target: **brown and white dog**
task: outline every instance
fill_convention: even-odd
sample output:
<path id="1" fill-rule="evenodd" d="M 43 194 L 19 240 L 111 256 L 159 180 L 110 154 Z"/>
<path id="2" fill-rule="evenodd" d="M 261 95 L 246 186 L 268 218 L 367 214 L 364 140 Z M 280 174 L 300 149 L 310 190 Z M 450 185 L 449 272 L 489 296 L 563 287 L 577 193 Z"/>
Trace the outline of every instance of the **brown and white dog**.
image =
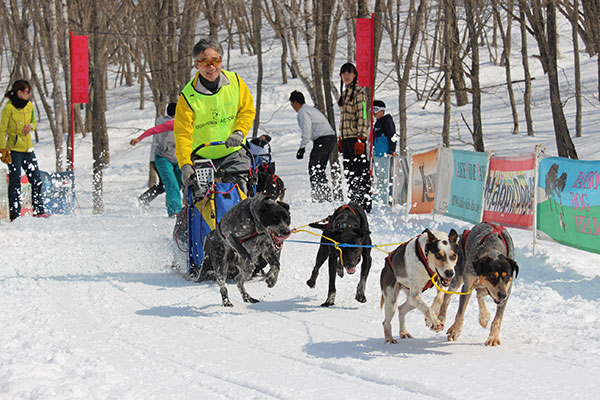
<path id="1" fill-rule="evenodd" d="M 485 304 L 485 298 L 488 294 L 497 306 L 495 316 L 485 345 L 496 346 L 501 344 L 499 337 L 502 319 L 512 288 L 513 277 L 518 276 L 518 267 L 514 259 L 514 246 L 511 236 L 505 228 L 499 225 L 484 222 L 476 224 L 470 231 L 465 231 L 462 235 L 459 246 L 459 261 L 456 268 L 456 276 L 450 286 L 449 291 L 455 291 L 462 284 L 462 292 L 467 292 L 476 287 L 479 307 L 479 323 L 485 329 L 489 321 L 490 315 Z M 464 316 L 471 294 L 461 295 L 457 314 L 454 322 L 447 332 L 448 341 L 457 340 L 460 336 L 464 320 Z M 438 317 L 444 321 L 451 294 L 445 294 Z"/>
<path id="2" fill-rule="evenodd" d="M 391 321 L 394 315 L 399 292 L 404 291 L 407 295 L 406 301 L 398 307 L 400 327 L 400 338 L 412 338 L 406 327 L 405 315 L 415 307 L 424 313 L 427 327 L 436 332 L 443 330 L 443 324 L 438 318 L 435 311 L 425 303 L 420 294 L 433 285 L 431 278 L 435 273 L 438 285 L 448 286 L 455 275 L 454 269 L 458 259 L 457 232 L 452 228 L 449 234 L 437 231 L 432 232 L 427 228 L 423 233 L 403 244 L 396 249 L 386 258 L 385 265 L 381 273 L 380 282 L 382 293 L 381 305 L 385 312 L 385 318 L 383 322 L 385 342 L 398 343 L 392 336 Z M 442 295 L 440 291 L 434 302 L 433 308 L 442 301 Z"/>

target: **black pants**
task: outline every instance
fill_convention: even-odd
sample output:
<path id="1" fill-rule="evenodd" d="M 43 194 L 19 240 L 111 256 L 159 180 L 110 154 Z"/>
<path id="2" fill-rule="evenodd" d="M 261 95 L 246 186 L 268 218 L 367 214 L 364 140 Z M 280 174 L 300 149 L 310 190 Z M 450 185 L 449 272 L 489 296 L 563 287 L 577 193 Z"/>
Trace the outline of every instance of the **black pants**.
<path id="1" fill-rule="evenodd" d="M 33 213 L 34 215 L 43 214 L 44 210 L 42 193 L 43 187 L 43 183 L 40 177 L 39 169 L 36 157 L 34 152 L 23 152 L 11 151 L 12 163 L 8 164 L 9 172 L 9 184 L 8 188 L 10 217 L 11 221 L 19 217 L 21 210 L 21 168 L 23 169 L 31 185 Z"/>
<path id="2" fill-rule="evenodd" d="M 308 169 L 311 188 L 311 196 L 313 201 L 320 202 L 330 202 L 332 199 L 332 191 L 326 175 L 326 166 L 331 152 L 336 144 L 336 136 L 334 135 L 320 137 L 313 142 L 313 147 L 309 158 Z"/>
<path id="3" fill-rule="evenodd" d="M 348 186 L 348 194 L 349 200 L 358 204 L 367 212 L 370 212 L 372 204 L 371 187 L 371 178 L 369 172 L 369 162 L 366 153 L 366 149 L 364 154 L 356 155 L 354 150 L 354 146 L 356 142 L 356 138 L 342 139 L 342 148 L 344 173 Z"/>

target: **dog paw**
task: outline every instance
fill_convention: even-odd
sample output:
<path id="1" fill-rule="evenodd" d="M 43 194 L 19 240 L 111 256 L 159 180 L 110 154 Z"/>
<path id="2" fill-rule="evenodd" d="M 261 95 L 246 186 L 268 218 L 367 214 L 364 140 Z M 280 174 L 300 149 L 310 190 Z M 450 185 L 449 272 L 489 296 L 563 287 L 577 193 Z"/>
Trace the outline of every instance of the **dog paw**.
<path id="1" fill-rule="evenodd" d="M 321 307 L 329 307 L 334 305 L 334 302 L 328 301 L 327 301 L 323 303 L 322 302 Z"/>
<path id="2" fill-rule="evenodd" d="M 222 302 L 222 306 L 225 307 L 233 307 L 233 305 L 229 300 L 225 300 Z"/>
<path id="3" fill-rule="evenodd" d="M 317 282 L 313 279 L 308 279 L 306 283 L 310 288 L 314 288 L 316 283 Z"/>
<path id="4" fill-rule="evenodd" d="M 246 296 L 243 296 L 243 301 L 247 303 L 257 303 L 260 301 L 248 295 L 244 295 Z"/>
<path id="5" fill-rule="evenodd" d="M 269 288 L 270 288 L 274 287 L 277 282 L 277 278 L 275 277 L 270 277 L 266 279 L 266 283 Z"/>
<path id="6" fill-rule="evenodd" d="M 453 325 L 448 330 L 446 334 L 447 336 L 447 340 L 450 341 L 456 341 L 459 337 L 461 333 L 461 329 Z"/>
<path id="7" fill-rule="evenodd" d="M 399 337 L 402 339 L 408 339 L 412 338 L 412 335 L 408 332 L 404 331 L 406 332 L 400 332 Z"/>
<path id="8" fill-rule="evenodd" d="M 497 337 L 491 337 L 490 335 L 484 344 L 487 346 L 499 346 L 501 343 L 500 339 Z"/>
<path id="9" fill-rule="evenodd" d="M 385 339 L 385 343 L 397 344 L 397 340 L 392 337 L 388 338 L 386 337 Z"/>
<path id="10" fill-rule="evenodd" d="M 362 294 L 357 293 L 355 297 L 356 300 L 361 303 L 365 303 L 367 300 L 365 295 L 361 293 Z"/>
<path id="11" fill-rule="evenodd" d="M 425 319 L 425 323 L 427 327 L 431 330 L 435 332 L 438 332 L 442 330 L 444 326 L 444 324 L 437 319 L 437 317 L 432 318 L 430 317 L 426 317 Z"/>

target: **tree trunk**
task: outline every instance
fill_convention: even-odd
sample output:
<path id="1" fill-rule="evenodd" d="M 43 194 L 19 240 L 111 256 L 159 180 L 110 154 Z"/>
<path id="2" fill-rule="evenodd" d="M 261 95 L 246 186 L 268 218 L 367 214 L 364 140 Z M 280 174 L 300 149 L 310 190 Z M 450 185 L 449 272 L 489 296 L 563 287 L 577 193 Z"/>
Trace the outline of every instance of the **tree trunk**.
<path id="1" fill-rule="evenodd" d="M 456 6 L 454 0 L 450 0 L 450 7 L 451 13 L 448 17 L 451 25 L 452 39 L 452 46 L 456 49 L 452 52 L 454 56 L 452 68 L 452 81 L 454 86 L 457 105 L 459 107 L 468 104 L 468 97 L 466 87 L 464 80 L 464 73 L 462 64 L 462 60 L 458 51 L 457 50 L 460 44 L 458 25 L 456 14 Z"/>
<path id="2" fill-rule="evenodd" d="M 581 79 L 579 49 L 578 17 L 579 11 L 579 0 L 574 0 L 572 14 L 572 34 L 574 58 L 575 88 L 576 114 L 576 137 L 582 137 L 582 104 Z"/>
<path id="3" fill-rule="evenodd" d="M 411 28 L 409 44 L 404 61 L 404 66 L 402 74 L 398 83 L 399 89 L 399 110 L 400 114 L 399 118 L 400 124 L 400 134 L 399 153 L 404 156 L 406 155 L 407 145 L 406 141 L 407 133 L 407 117 L 406 113 L 407 107 L 406 98 L 409 81 L 413 63 L 413 57 L 419 38 L 421 30 L 421 26 L 423 22 L 426 8 L 427 0 L 420 0 L 418 8 L 414 17 Z"/>
<path id="4" fill-rule="evenodd" d="M 548 79 L 550 90 L 551 103 L 557 148 L 559 156 L 575 159 L 579 159 L 578 158 L 574 145 L 570 137 L 567 123 L 563 111 L 563 107 L 560 95 L 557 65 L 556 18 L 556 4 L 555 0 L 548 0 L 546 5 L 547 19 L 547 40 L 549 53 L 547 61 Z"/>
<path id="5" fill-rule="evenodd" d="M 257 56 L 258 72 L 257 77 L 255 102 L 256 114 L 253 126 L 253 137 L 257 137 L 260 124 L 260 115 L 262 95 L 263 71 L 262 48 L 262 42 L 261 33 L 262 25 L 261 18 L 262 12 L 260 0 L 252 0 L 252 8 L 251 12 L 252 20 L 252 35 L 251 33 L 253 51 Z"/>
<path id="6" fill-rule="evenodd" d="M 496 21 L 496 25 L 499 31 L 503 45 L 502 57 L 505 68 L 507 87 L 513 120 L 513 134 L 519 134 L 519 120 L 512 84 L 512 79 L 510 59 L 511 43 L 510 32 L 505 32 L 503 24 L 499 13 L 497 0 L 493 0 L 492 10 Z M 508 18 L 511 19 L 512 9 L 512 0 L 508 6 Z"/>
<path id="7" fill-rule="evenodd" d="M 472 130 L 473 144 L 475 151 L 481 152 L 485 151 L 483 140 L 483 136 L 481 118 L 481 93 L 479 79 L 479 49 L 478 45 L 479 33 L 478 25 L 475 20 L 475 16 L 473 12 L 473 0 L 465 0 L 466 23 L 468 27 L 471 52 L 471 72 L 470 70 L 471 79 L 472 101 L 472 120 L 473 125 Z"/>
<path id="8" fill-rule="evenodd" d="M 451 6 L 449 1 L 445 0 L 443 9 L 444 15 L 443 30 L 442 37 L 444 42 L 443 51 L 444 49 L 444 54 L 442 67 L 444 72 L 444 92 L 443 96 L 444 104 L 444 113 L 442 133 L 442 141 L 444 147 L 450 147 L 450 127 L 452 106 L 451 103 L 451 72 L 454 48 L 451 43 L 451 27 L 448 15 L 454 11 L 450 9 Z"/>
<path id="9" fill-rule="evenodd" d="M 93 214 L 104 214 L 103 191 L 103 168 L 108 165 L 110 159 L 106 120 L 105 116 L 106 112 L 106 83 L 105 76 L 107 68 L 106 45 L 103 35 L 94 32 L 100 32 L 106 28 L 107 21 L 102 22 L 101 13 L 97 2 L 93 2 L 96 17 L 93 23 L 93 31 L 91 36 L 92 48 L 92 80 L 93 94 L 91 103 L 92 125 L 92 150 L 93 156 L 92 181 L 93 185 L 92 202 Z"/>
<path id="10" fill-rule="evenodd" d="M 528 136 L 534 136 L 533 121 L 531 111 L 531 78 L 528 61 L 527 38 L 526 20 L 525 18 L 526 0 L 519 0 L 520 29 L 521 37 L 521 56 L 524 75 L 524 110 L 526 121 Z"/>

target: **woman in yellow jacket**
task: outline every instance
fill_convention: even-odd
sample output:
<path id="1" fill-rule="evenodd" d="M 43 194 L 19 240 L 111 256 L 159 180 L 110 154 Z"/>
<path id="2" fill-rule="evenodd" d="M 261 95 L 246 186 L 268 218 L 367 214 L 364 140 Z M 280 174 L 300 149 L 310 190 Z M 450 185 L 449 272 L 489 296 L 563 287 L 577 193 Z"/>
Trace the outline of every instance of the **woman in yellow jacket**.
<path id="1" fill-rule="evenodd" d="M 224 171 L 227 175 L 223 177 L 223 181 L 237 184 L 242 191 L 247 192 L 248 173 L 239 173 L 251 169 L 251 161 L 246 151 L 242 150 L 256 113 L 252 96 L 246 84 L 237 73 L 222 69 L 222 47 L 216 40 L 200 39 L 193 48 L 194 66 L 198 71 L 193 79 L 185 86 L 180 95 L 175 114 L 174 131 L 177 159 L 182 172 L 182 182 L 186 187 L 193 183 L 194 172 L 192 159 L 199 158 L 211 159 L 216 169 Z M 201 148 L 194 156 L 190 153 L 201 143 L 223 141 L 225 145 L 217 145 Z"/>
<path id="2" fill-rule="evenodd" d="M 20 215 L 21 207 L 20 191 L 21 167 L 25 171 L 32 188 L 32 198 L 33 212 L 35 217 L 48 217 L 44 210 L 42 192 L 43 184 L 40 176 L 38 164 L 33 148 L 31 133 L 36 127 L 35 114 L 33 104 L 29 101 L 32 89 L 28 81 L 18 79 L 4 96 L 10 100 L 2 110 L 0 120 L 0 147 L 1 161 L 7 164 L 9 169 L 9 205 L 11 222 Z"/>

